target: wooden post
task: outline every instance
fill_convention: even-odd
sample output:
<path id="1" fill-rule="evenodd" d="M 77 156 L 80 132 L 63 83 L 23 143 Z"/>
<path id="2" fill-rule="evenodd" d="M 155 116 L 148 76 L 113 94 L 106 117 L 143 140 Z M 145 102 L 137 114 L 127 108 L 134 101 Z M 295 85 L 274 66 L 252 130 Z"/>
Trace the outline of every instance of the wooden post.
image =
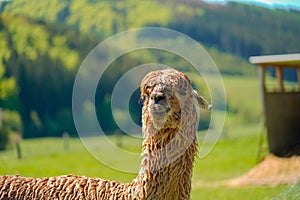
<path id="1" fill-rule="evenodd" d="M 17 155 L 18 159 L 22 159 L 22 156 L 21 149 L 19 141 L 17 141 L 16 144 Z"/>
<path id="2" fill-rule="evenodd" d="M 120 131 L 116 131 L 115 133 L 116 143 L 117 147 L 121 147 L 120 148 L 123 146 L 122 137 L 122 132 Z"/>
<path id="3" fill-rule="evenodd" d="M 266 91 L 265 80 L 265 67 L 262 65 L 260 65 L 259 68 L 259 75 L 261 87 L 263 93 L 267 92 Z"/>
<path id="4" fill-rule="evenodd" d="M 282 68 L 281 66 L 277 66 L 276 69 L 276 74 L 278 83 L 279 89 L 280 92 L 284 92 L 283 77 Z"/>
<path id="5" fill-rule="evenodd" d="M 69 150 L 69 142 L 70 136 L 68 132 L 63 132 L 63 138 L 64 150 L 67 151 Z"/>
<path id="6" fill-rule="evenodd" d="M 267 78 L 265 77 L 266 71 L 266 67 L 263 65 L 259 65 L 259 76 L 260 80 L 261 92 L 261 100 L 262 110 L 264 118 L 264 122 L 265 120 L 266 113 L 265 106 L 265 96 L 267 92 L 265 80 Z"/>

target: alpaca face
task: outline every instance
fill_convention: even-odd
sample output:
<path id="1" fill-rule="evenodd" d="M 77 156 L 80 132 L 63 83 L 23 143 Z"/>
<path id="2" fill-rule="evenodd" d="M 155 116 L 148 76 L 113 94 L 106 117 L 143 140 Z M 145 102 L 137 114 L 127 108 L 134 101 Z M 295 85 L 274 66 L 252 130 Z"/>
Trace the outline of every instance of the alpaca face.
<path id="1" fill-rule="evenodd" d="M 192 89 L 190 81 L 184 74 L 176 70 L 170 69 L 165 70 L 155 71 L 146 75 L 142 82 L 141 86 L 142 96 L 145 99 L 143 111 L 143 117 L 147 118 L 146 120 L 151 125 L 157 130 L 164 128 L 177 128 L 180 123 L 181 113 L 181 109 L 184 103 L 187 98 L 192 96 Z"/>
<path id="2" fill-rule="evenodd" d="M 149 115 L 154 127 L 158 130 L 167 125 L 166 122 L 169 117 L 168 116 L 173 113 L 174 113 L 175 107 L 172 103 L 172 99 L 176 98 L 170 89 L 161 87 L 161 85 L 158 85 L 154 86 L 153 90 L 149 96 L 148 104 L 148 108 Z"/>

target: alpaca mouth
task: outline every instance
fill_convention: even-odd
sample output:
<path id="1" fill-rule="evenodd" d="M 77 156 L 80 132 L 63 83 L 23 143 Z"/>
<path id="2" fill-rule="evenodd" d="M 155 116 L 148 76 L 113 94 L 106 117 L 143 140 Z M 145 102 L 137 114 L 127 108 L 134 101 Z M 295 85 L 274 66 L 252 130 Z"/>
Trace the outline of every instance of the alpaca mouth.
<path id="1" fill-rule="evenodd" d="M 162 118 L 166 117 L 168 113 L 167 110 L 156 110 L 152 112 L 152 115 L 157 118 Z"/>
<path id="2" fill-rule="evenodd" d="M 167 117 L 169 114 L 170 110 L 171 110 L 169 106 L 167 106 L 159 104 L 154 104 L 152 107 L 151 105 L 149 111 L 151 118 L 152 122 L 154 126 L 157 130 L 161 129 L 165 124 Z"/>
<path id="3" fill-rule="evenodd" d="M 154 119 L 162 119 L 166 117 L 171 109 L 170 108 L 168 105 L 167 107 L 157 104 L 155 105 L 154 105 L 150 108 L 150 112 Z"/>

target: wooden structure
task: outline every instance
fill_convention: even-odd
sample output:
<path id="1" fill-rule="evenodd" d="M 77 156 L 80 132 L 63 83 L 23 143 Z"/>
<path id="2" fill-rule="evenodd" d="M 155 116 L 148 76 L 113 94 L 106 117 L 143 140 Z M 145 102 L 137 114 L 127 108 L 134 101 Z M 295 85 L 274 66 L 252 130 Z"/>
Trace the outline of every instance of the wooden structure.
<path id="1" fill-rule="evenodd" d="M 283 157 L 290 156 L 296 154 L 300 155 L 300 54 L 287 54 L 283 55 L 278 55 L 260 56 L 250 57 L 249 60 L 251 63 L 259 65 L 259 69 L 263 101 L 263 108 L 265 115 L 267 129 L 269 149 L 270 152 L 278 156 Z M 284 70 L 289 68 L 295 70 L 297 74 L 297 85 L 295 84 L 292 89 L 287 89 L 284 79 Z M 271 68 L 275 69 L 275 73 L 277 80 L 277 84 L 276 88 L 268 89 L 266 83 L 266 74 L 267 68 Z"/>

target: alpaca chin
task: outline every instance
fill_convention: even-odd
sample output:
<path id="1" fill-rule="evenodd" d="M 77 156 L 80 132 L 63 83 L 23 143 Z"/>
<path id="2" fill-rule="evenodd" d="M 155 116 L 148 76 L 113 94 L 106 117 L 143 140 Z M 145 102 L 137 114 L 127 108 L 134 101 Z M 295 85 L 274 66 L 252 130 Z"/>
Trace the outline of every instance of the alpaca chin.
<path id="1" fill-rule="evenodd" d="M 148 112 L 149 112 L 153 127 L 157 130 L 159 131 L 160 130 L 163 128 L 166 122 L 168 115 L 170 109 L 165 107 L 164 105 L 157 104 L 149 106 Z"/>
<path id="2" fill-rule="evenodd" d="M 156 129 L 158 131 L 162 129 L 164 126 L 166 121 L 166 117 L 163 117 L 159 118 L 151 116 L 152 124 L 155 130 Z"/>
<path id="3" fill-rule="evenodd" d="M 164 125 L 165 121 L 160 121 L 154 122 L 153 120 L 153 126 L 156 130 L 160 131 L 158 130 L 161 130 Z"/>

